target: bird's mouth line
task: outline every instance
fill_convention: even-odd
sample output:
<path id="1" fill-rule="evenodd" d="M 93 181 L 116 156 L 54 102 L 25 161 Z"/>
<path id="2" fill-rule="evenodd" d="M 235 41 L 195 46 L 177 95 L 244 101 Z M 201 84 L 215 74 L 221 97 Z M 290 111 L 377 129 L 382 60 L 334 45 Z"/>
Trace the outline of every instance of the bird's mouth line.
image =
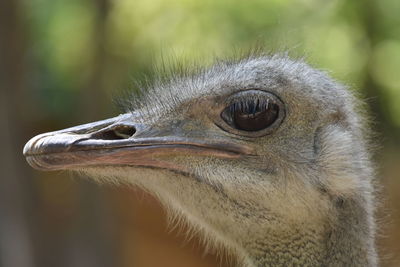
<path id="1" fill-rule="evenodd" d="M 179 144 L 145 144 L 126 146 L 86 147 L 75 148 L 63 151 L 57 151 L 34 153 L 26 153 L 26 158 L 32 167 L 42 170 L 47 170 L 76 169 L 95 166 L 135 166 L 152 167 L 184 171 L 180 165 L 171 161 L 171 157 L 188 155 L 193 156 L 211 156 L 221 158 L 237 158 L 246 155 L 246 151 L 233 150 L 223 144 L 218 145 L 188 144 L 183 143 Z"/>
<path id="2" fill-rule="evenodd" d="M 237 149 L 233 149 L 224 144 L 209 145 L 197 144 L 190 143 L 190 144 L 185 143 L 181 143 L 165 144 L 160 143 L 156 144 L 143 144 L 123 145 L 111 146 L 113 145 L 94 147 L 80 147 L 79 149 L 71 148 L 67 150 L 63 151 L 35 152 L 33 153 L 29 152 L 25 153 L 26 157 L 50 155 L 70 154 L 75 152 L 96 151 L 100 151 L 105 150 L 105 151 L 125 149 L 129 150 L 152 149 L 175 149 L 188 148 L 209 150 L 222 152 L 227 154 L 234 155 L 253 155 L 246 151 Z"/>

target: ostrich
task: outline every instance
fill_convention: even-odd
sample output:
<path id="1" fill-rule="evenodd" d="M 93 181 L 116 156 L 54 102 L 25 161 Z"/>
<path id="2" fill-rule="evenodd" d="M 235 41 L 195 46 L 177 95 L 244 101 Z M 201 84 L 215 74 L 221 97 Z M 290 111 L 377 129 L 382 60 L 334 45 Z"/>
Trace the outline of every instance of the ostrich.
<path id="1" fill-rule="evenodd" d="M 202 233 L 209 243 L 227 249 L 237 260 L 239 266 L 378 266 L 374 240 L 375 230 L 373 188 L 372 184 L 373 174 L 363 130 L 362 116 L 357 112 L 359 105 L 349 91 L 322 72 L 312 68 L 301 60 L 294 60 L 285 55 L 254 55 L 242 59 L 217 62 L 209 68 L 198 68 L 196 72 L 172 76 L 171 80 L 160 79 L 138 100 L 130 100 L 127 113 L 109 119 L 39 135 L 33 138 L 25 145 L 24 154 L 32 167 L 43 170 L 68 169 L 87 173 L 97 181 L 139 186 L 152 193 L 176 215 L 182 218 Z"/>

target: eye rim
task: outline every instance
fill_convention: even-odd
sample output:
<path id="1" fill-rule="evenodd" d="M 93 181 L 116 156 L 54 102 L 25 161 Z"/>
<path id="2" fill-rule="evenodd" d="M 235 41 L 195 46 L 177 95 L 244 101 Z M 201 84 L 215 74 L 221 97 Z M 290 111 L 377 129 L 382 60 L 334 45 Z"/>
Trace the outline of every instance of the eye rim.
<path id="1" fill-rule="evenodd" d="M 223 106 L 219 111 L 218 118 L 216 123 L 218 127 L 227 132 L 244 137 L 260 137 L 271 134 L 273 132 L 280 126 L 286 116 L 286 107 L 282 100 L 278 96 L 271 92 L 263 90 L 257 89 L 250 89 L 243 91 L 237 92 L 229 96 L 224 102 L 225 102 Z M 235 128 L 233 123 L 228 123 L 223 117 L 223 112 L 227 109 L 233 104 L 241 101 L 245 101 L 248 97 L 257 97 L 267 99 L 277 105 L 279 109 L 278 112 L 278 116 L 274 122 L 269 126 L 263 129 L 256 131 L 250 131 L 242 130 Z"/>

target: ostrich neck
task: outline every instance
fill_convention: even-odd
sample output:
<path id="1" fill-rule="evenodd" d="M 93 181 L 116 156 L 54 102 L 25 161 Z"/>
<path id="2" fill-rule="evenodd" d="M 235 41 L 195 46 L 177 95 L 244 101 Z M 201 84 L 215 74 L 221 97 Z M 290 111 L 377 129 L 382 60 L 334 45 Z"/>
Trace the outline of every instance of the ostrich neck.
<path id="1" fill-rule="evenodd" d="M 324 227 L 306 224 L 289 227 L 283 227 L 278 231 L 268 231 L 261 237 L 246 241 L 245 246 L 249 256 L 245 265 L 253 267 L 254 266 L 377 266 L 377 258 L 374 245 L 373 233 L 374 229 L 371 212 L 367 209 L 361 208 L 359 203 L 354 201 L 344 202 L 340 201 L 335 221 Z"/>
<path id="2" fill-rule="evenodd" d="M 257 195 L 245 195 L 250 198 L 248 202 L 234 200 L 231 193 L 225 188 L 216 187 L 202 180 L 189 179 L 185 176 L 160 176 L 158 171 L 146 170 L 147 177 L 145 185 L 151 192 L 156 192 L 162 203 L 170 206 L 181 214 L 185 216 L 189 223 L 202 229 L 207 237 L 230 250 L 242 260 L 245 267 L 273 266 L 377 266 L 377 259 L 374 244 L 374 227 L 372 197 L 365 189 L 344 198 L 336 198 L 329 196 L 323 200 L 328 208 L 319 214 L 314 208 L 321 205 L 317 199 L 309 203 L 310 209 L 304 212 L 317 213 L 305 215 L 301 209 L 296 213 L 301 214 L 299 219 L 294 220 L 290 210 L 283 209 L 279 216 L 274 216 L 274 212 L 269 209 L 255 207 L 253 200 L 261 197 Z M 270 197 L 268 204 L 274 205 L 274 199 Z M 276 204 L 286 199 L 277 199 Z M 182 188 L 182 184 L 188 185 Z"/>

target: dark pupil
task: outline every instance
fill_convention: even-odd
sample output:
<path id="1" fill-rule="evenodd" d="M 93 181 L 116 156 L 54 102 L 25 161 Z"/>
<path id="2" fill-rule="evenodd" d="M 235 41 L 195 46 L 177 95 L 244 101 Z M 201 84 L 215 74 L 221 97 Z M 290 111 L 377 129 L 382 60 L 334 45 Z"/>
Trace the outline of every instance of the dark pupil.
<path id="1" fill-rule="evenodd" d="M 233 116 L 234 124 L 237 129 L 247 131 L 258 131 L 266 128 L 273 124 L 278 117 L 279 110 L 279 106 L 274 103 L 266 103 L 264 104 L 257 101 L 256 102 L 244 103 L 239 103 L 233 104 Z"/>

